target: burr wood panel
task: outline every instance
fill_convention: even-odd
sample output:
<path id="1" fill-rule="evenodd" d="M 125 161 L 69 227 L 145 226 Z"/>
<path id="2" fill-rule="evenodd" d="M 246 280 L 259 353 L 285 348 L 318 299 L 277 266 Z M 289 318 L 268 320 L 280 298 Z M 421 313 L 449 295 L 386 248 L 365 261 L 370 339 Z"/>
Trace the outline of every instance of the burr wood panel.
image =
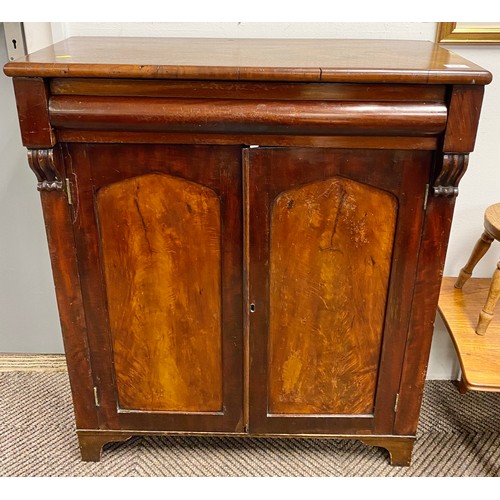
<path id="1" fill-rule="evenodd" d="M 270 263 L 269 390 L 269 413 L 326 414 L 369 414 L 373 410 L 397 210 L 396 198 L 386 192 L 339 176 L 283 192 L 275 200 L 272 206 Z"/>
<path id="2" fill-rule="evenodd" d="M 128 409 L 182 411 L 222 411 L 221 296 L 220 203 L 214 191 L 194 183 L 164 175 L 151 174 L 122 181 L 100 190 L 96 196 L 114 357 L 119 406 Z"/>

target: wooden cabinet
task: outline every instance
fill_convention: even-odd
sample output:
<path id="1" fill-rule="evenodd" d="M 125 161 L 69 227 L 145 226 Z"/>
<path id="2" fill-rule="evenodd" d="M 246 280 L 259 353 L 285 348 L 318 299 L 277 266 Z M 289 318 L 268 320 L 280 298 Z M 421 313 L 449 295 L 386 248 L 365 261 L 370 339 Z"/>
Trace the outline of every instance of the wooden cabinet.
<path id="1" fill-rule="evenodd" d="M 82 456 L 86 460 L 99 460 L 102 444 L 148 433 L 354 438 L 389 449 L 393 464 L 409 464 L 416 431 L 444 259 L 458 183 L 473 149 L 484 87 L 492 78 L 488 72 L 430 43 L 320 40 L 228 40 L 72 38 L 5 66 L 6 74 L 13 76 L 23 140 L 41 193 Z"/>

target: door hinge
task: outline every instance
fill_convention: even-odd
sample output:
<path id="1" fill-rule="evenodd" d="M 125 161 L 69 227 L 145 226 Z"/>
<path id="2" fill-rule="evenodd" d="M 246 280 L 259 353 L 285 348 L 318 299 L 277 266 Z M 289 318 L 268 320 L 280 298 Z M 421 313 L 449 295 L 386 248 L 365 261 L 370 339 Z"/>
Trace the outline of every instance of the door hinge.
<path id="1" fill-rule="evenodd" d="M 396 394 L 396 395 L 394 407 L 394 413 L 396 413 L 398 408 L 399 400 L 399 393 Z"/>
<path id="2" fill-rule="evenodd" d="M 99 401 L 98 395 L 98 391 L 96 386 L 93 387 L 94 395 L 95 406 L 98 407 L 100 406 Z"/>
<path id="3" fill-rule="evenodd" d="M 71 190 L 71 186 L 69 178 L 66 178 L 65 181 L 65 185 L 68 203 L 69 205 L 73 205 Z"/>
<path id="4" fill-rule="evenodd" d="M 429 192 L 430 185 L 428 184 L 426 184 L 425 189 L 424 199 L 423 210 L 425 211 L 427 207 Z"/>

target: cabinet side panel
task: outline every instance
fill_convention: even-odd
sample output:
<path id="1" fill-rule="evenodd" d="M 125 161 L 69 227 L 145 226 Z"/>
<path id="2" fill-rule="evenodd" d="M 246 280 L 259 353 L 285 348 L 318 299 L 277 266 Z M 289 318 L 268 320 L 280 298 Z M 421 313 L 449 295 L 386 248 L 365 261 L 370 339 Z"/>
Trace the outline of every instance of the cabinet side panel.
<path id="1" fill-rule="evenodd" d="M 56 294 L 69 377 L 71 386 L 74 410 L 77 428 L 94 428 L 98 426 L 98 417 L 94 399 L 94 384 L 91 368 L 86 324 L 77 265 L 70 208 L 63 193 L 59 191 L 41 191 L 41 198 Z"/>
<path id="2" fill-rule="evenodd" d="M 422 245 L 420 251 L 409 334 L 405 352 L 405 358 L 399 392 L 400 396 L 394 428 L 394 433 L 402 435 L 415 435 L 417 431 L 419 415 L 421 406 L 434 325 L 446 253 L 455 203 L 455 198 L 445 197 L 431 197 L 428 204 L 423 231 Z"/>
<path id="3" fill-rule="evenodd" d="M 122 409 L 161 411 L 222 411 L 221 288 L 221 250 L 220 203 L 217 194 L 210 189 L 195 183 L 163 174 L 148 174 L 125 180 L 100 189 L 96 200 L 114 356 L 114 365 L 119 405 Z"/>
<path id="4" fill-rule="evenodd" d="M 269 412 L 275 414 L 369 414 L 373 411 L 397 212 L 397 202 L 394 196 L 382 190 L 340 177 L 334 177 L 280 193 L 273 203 L 271 221 L 270 270 L 269 387 Z"/>

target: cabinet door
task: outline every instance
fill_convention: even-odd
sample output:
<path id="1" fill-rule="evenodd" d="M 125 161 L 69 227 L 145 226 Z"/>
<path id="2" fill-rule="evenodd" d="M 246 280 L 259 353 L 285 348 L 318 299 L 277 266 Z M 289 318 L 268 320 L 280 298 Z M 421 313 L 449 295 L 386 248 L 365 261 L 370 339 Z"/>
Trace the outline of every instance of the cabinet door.
<path id="1" fill-rule="evenodd" d="M 88 331 L 88 340 L 101 428 L 120 429 L 194 431 L 241 431 L 242 397 L 242 256 L 241 155 L 240 147 L 68 144 L 66 150 L 66 161 L 72 186 L 75 215 L 74 230 Z"/>
<path id="2" fill-rule="evenodd" d="M 249 381 L 249 430 L 256 433 L 391 434 L 393 425 L 397 394 L 408 328 L 424 207 L 424 200 L 432 154 L 425 151 L 342 150 L 307 148 L 256 148 L 245 150 L 245 181 L 248 204 L 247 249 L 249 343 L 248 347 Z"/>

